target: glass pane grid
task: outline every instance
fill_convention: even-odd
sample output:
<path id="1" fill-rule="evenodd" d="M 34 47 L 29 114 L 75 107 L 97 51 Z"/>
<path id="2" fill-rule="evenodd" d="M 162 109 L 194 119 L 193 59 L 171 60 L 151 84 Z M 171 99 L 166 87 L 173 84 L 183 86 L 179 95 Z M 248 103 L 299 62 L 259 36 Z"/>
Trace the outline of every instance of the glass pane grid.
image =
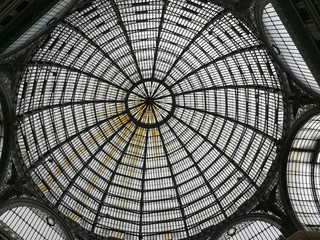
<path id="1" fill-rule="evenodd" d="M 82 11 L 76 11 L 64 19 L 37 48 L 28 64 L 17 91 L 17 115 L 19 123 L 18 140 L 25 167 L 44 196 L 66 216 L 86 229 L 103 236 L 137 239 L 142 236 L 146 239 L 178 239 L 192 236 L 234 214 L 243 203 L 252 197 L 262 185 L 276 157 L 276 144 L 282 135 L 284 111 L 281 85 L 270 59 L 253 33 L 227 10 L 211 2 L 195 1 L 106 1 L 98 0 Z"/>
<path id="2" fill-rule="evenodd" d="M 294 210 L 295 214 L 301 223 L 305 225 L 307 229 L 318 231 L 320 224 L 318 217 L 317 217 L 320 212 L 320 204 L 318 196 L 320 189 L 318 178 L 319 172 L 319 142 L 320 130 L 319 132 L 320 120 L 319 115 L 316 115 L 309 119 L 298 131 L 292 143 L 287 162 L 287 183 L 289 198 Z"/>
<path id="3" fill-rule="evenodd" d="M 266 34 L 271 45 L 274 51 L 278 56 L 278 57 L 283 63 L 302 84 L 307 88 L 318 94 L 320 91 L 319 85 L 313 76 L 292 39 L 288 33 L 279 17 L 276 12 L 271 3 L 268 3 L 265 8 L 262 15 L 262 19 Z"/>

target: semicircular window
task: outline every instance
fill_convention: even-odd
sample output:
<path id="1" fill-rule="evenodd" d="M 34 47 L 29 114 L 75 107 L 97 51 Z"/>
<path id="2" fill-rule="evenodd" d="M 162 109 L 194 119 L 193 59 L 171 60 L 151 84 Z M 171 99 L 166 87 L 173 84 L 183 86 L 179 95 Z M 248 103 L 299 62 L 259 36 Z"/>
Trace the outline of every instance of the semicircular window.
<path id="1" fill-rule="evenodd" d="M 266 35 L 270 45 L 273 51 L 277 56 L 277 57 L 287 69 L 298 81 L 306 90 L 316 93 L 318 96 L 320 93 L 320 87 L 300 53 L 292 39 L 286 29 L 271 3 L 268 3 L 265 7 L 262 14 L 262 21 L 264 29 Z"/>
<path id="2" fill-rule="evenodd" d="M 305 120 L 305 123 L 300 125 L 297 129 L 297 131 L 291 143 L 288 158 L 286 164 L 286 182 L 289 200 L 295 215 L 302 224 L 309 230 L 319 231 L 320 227 L 320 200 L 319 202 L 320 190 L 320 143 L 319 139 L 320 135 L 320 115 L 318 112 L 317 114 Z"/>
<path id="3" fill-rule="evenodd" d="M 0 228 L 5 236 L 12 240 L 22 240 L 32 240 L 36 239 L 41 240 L 55 239 L 60 240 L 71 240 L 70 235 L 68 238 L 67 235 L 61 227 L 58 220 L 42 209 L 38 208 L 36 203 L 30 203 L 30 200 L 27 200 L 28 203 L 24 203 L 22 199 L 21 202 L 16 201 L 6 204 L 0 211 Z"/>
<path id="4" fill-rule="evenodd" d="M 249 214 L 247 219 L 242 218 L 241 220 L 237 221 L 233 224 L 226 227 L 215 239 L 220 240 L 258 240 L 262 239 L 275 240 L 286 239 L 281 231 L 281 225 L 268 216 L 269 217 L 263 217 L 263 215 L 251 216 Z"/>
<path id="5" fill-rule="evenodd" d="M 249 29 L 226 9 L 209 1 L 111 1 L 93 1 L 92 6 L 72 14 L 62 21 L 38 47 L 28 63 L 17 92 L 18 140 L 25 170 L 32 178 L 44 196 L 66 216 L 86 229 L 99 235 L 119 238 L 150 239 L 157 235 L 167 239 L 178 239 L 195 235 L 203 229 L 218 223 L 236 212 L 239 206 L 257 193 L 276 159 L 277 143 L 282 135 L 284 111 L 282 87 L 266 51 Z"/>

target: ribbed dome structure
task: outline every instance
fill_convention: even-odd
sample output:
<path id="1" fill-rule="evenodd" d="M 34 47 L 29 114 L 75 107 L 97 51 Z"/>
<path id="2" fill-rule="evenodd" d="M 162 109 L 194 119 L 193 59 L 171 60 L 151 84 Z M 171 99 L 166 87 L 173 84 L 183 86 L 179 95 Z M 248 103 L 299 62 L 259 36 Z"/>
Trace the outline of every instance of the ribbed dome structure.
<path id="1" fill-rule="evenodd" d="M 282 88 L 272 63 L 260 42 L 246 25 L 235 18 L 230 11 L 209 1 L 164 1 L 160 0 L 140 1 L 108 1 L 96 0 L 87 8 L 71 13 L 35 49 L 28 62 L 17 92 L 18 143 L 26 173 L 30 175 L 41 195 L 65 216 L 85 229 L 101 236 L 129 239 L 180 239 L 193 236 L 235 214 L 243 203 L 258 195 L 276 159 L 277 144 L 282 135 L 284 112 Z"/>

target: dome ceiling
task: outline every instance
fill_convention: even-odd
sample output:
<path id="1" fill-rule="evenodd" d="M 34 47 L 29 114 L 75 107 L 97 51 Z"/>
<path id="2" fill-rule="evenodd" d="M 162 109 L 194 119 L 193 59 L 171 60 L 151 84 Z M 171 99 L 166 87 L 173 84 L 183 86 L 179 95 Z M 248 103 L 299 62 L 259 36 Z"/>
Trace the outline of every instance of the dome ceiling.
<path id="1" fill-rule="evenodd" d="M 101 236 L 131 239 L 154 239 L 154 235 L 159 235 L 163 239 L 180 239 L 195 235 L 205 228 L 215 225 L 234 214 L 243 203 L 259 192 L 276 158 L 277 144 L 282 135 L 284 112 L 282 88 L 272 63 L 260 42 L 244 24 L 235 18 L 229 10 L 208 1 L 102 1 L 93 1 L 92 6 L 67 16 L 37 47 L 29 60 L 17 91 L 18 143 L 25 171 L 30 175 L 39 191 L 51 204 L 67 217 L 85 229 Z"/>

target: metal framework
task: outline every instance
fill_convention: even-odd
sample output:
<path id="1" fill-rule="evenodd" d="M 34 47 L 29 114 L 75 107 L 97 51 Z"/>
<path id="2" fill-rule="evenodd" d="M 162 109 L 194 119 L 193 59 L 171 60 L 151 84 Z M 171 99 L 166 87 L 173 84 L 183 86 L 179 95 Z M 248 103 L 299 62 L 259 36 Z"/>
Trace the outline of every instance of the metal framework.
<path id="1" fill-rule="evenodd" d="M 277 156 L 279 141 L 284 133 L 286 108 L 284 102 L 285 91 L 266 50 L 254 33 L 228 9 L 211 1 L 193 0 L 179 1 L 145 0 L 141 1 L 125 0 L 96 0 L 85 7 L 73 12 L 63 19 L 34 49 L 28 60 L 16 91 L 17 142 L 24 171 L 35 185 L 38 192 L 56 210 L 85 231 L 104 237 L 131 239 L 182 239 L 196 236 L 204 230 L 216 225 L 240 212 L 240 207 L 258 195 L 264 185 L 268 185 Z"/>
<path id="2" fill-rule="evenodd" d="M 284 240 L 285 238 L 284 230 L 280 223 L 279 219 L 270 216 L 265 214 L 259 214 L 251 214 L 242 216 L 234 219 L 224 226 L 221 230 L 214 234 L 214 236 L 210 239 L 219 240 L 232 240 L 255 239 L 265 239 Z"/>
<path id="3" fill-rule="evenodd" d="M 3 232 L 7 235 L 9 240 L 32 240 L 36 239 L 41 240 L 53 239 L 62 240 L 70 240 L 74 239 L 71 233 L 61 219 L 51 210 L 40 202 L 33 200 L 25 198 L 21 198 L 19 199 L 9 200 L 1 204 L 0 215 L 0 227 Z"/>
<path id="4" fill-rule="evenodd" d="M 1 74 L 0 75 L 0 80 L 1 78 L 0 87 L 0 184 L 2 183 L 6 175 L 6 173 L 8 165 L 10 153 L 10 149 L 12 144 L 12 140 L 11 136 L 10 129 L 12 129 L 12 120 L 14 113 L 12 110 L 12 106 L 11 106 L 9 98 L 6 92 L 6 87 L 4 86 L 5 80 L 8 80 L 6 76 Z"/>
<path id="5" fill-rule="evenodd" d="M 300 52 L 285 26 L 283 22 L 270 1 L 265 1 L 265 3 L 259 6 L 257 15 L 260 23 L 262 32 L 265 36 L 266 41 L 272 53 L 279 62 L 290 75 L 293 80 L 303 89 L 308 92 L 312 95 L 318 97 L 320 96 L 320 88 L 319 83 L 318 76 L 311 72 L 311 70 L 302 56 Z"/>
<path id="6" fill-rule="evenodd" d="M 0 34 L 1 32 L 0 40 L 1 44 L 0 49 L 0 57 L 8 56 L 24 48 L 33 41 L 34 41 L 43 34 L 51 29 L 57 21 L 61 19 L 76 2 L 75 0 L 55 0 L 33 1 L 28 0 L 24 1 L 16 1 L 11 4 L 6 4 L 10 6 L 0 10 L 1 15 L 6 16 L 4 20 L 0 22 Z M 20 17 L 13 17 L 13 15 L 17 15 Z"/>
<path id="7" fill-rule="evenodd" d="M 319 231 L 320 224 L 319 217 L 320 212 L 319 191 L 319 158 L 320 146 L 319 142 L 320 126 L 320 108 L 315 108 L 303 115 L 294 125 L 288 137 L 288 149 L 285 151 L 284 158 L 287 161 L 283 161 L 281 173 L 282 175 L 281 182 L 283 190 L 283 197 L 286 203 L 285 205 L 293 214 L 292 218 L 296 219 L 296 223 L 300 228 L 304 228 L 308 230 Z"/>

